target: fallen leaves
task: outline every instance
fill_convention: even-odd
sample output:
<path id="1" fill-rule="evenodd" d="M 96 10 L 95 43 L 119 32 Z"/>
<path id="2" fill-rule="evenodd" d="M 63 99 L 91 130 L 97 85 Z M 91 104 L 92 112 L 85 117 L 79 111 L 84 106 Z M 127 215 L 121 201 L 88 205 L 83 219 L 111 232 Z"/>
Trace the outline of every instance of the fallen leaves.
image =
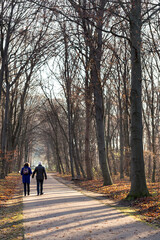
<path id="1" fill-rule="evenodd" d="M 151 223 L 155 223 L 160 226 L 160 193 L 157 187 L 157 192 L 155 195 L 155 187 L 157 184 L 156 182 L 154 185 L 152 184 L 148 184 L 149 190 L 150 188 L 150 194 L 151 192 L 152 196 L 144 198 L 141 198 L 137 200 L 132 203 L 132 207 L 133 207 L 137 210 L 140 215 L 143 215 L 146 221 Z M 153 185 L 154 187 L 154 191 L 153 191 L 152 187 Z"/>
<path id="2" fill-rule="evenodd" d="M 13 195 L 15 191 L 15 187 L 16 187 L 18 182 L 20 181 L 21 177 L 20 175 L 16 174 L 12 174 L 8 175 L 5 179 L 0 179 L 0 207 L 2 203 L 4 200 L 4 202 L 12 198 Z"/>
<path id="3" fill-rule="evenodd" d="M 112 185 L 107 186 L 103 186 L 103 180 L 98 179 L 96 180 L 86 180 L 74 181 L 75 184 L 85 190 L 90 191 L 91 191 L 103 194 L 108 198 L 115 200 L 116 202 L 120 202 L 125 205 L 125 204 L 129 205 L 129 207 L 133 209 L 146 221 L 151 223 L 155 223 L 156 225 L 160 226 L 160 182 L 154 183 L 152 183 L 148 182 L 147 184 L 149 191 L 152 196 L 147 197 L 138 199 L 131 202 L 122 201 L 127 197 L 130 189 L 130 183 L 129 179 L 125 178 L 127 179 L 121 180 L 116 179 L 114 184 Z M 68 180 L 72 180 L 70 176 L 60 176 Z"/>
<path id="4" fill-rule="evenodd" d="M 23 239 L 23 224 L 22 219 L 23 221 L 22 208 L 22 190 L 20 185 L 21 181 L 21 176 L 18 174 L 9 174 L 5 179 L 1 180 L 0 181 L 0 239 L 4 239 L 21 240 Z"/>

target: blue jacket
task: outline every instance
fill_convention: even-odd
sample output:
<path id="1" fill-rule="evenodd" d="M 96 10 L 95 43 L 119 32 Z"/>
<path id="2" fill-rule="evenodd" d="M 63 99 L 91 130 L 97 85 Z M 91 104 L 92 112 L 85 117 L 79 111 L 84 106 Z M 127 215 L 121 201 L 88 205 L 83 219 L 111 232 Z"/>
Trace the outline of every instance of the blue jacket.
<path id="1" fill-rule="evenodd" d="M 21 169 L 22 181 L 24 183 L 30 183 L 30 176 L 32 173 L 31 168 L 29 167 L 24 167 Z M 23 170 L 24 168 L 28 168 L 28 172 L 30 173 L 27 174 L 23 174 Z"/>

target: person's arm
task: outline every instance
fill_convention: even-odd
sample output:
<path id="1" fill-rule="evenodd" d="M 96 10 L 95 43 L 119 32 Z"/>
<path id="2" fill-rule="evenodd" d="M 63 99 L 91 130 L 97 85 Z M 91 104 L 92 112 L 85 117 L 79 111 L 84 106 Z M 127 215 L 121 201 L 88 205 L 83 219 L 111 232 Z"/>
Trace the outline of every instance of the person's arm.
<path id="1" fill-rule="evenodd" d="M 44 171 L 45 179 L 47 179 L 47 175 L 44 167 Z"/>
<path id="2" fill-rule="evenodd" d="M 36 172 L 38 170 L 35 168 L 35 169 L 33 172 L 32 177 L 33 179 Z"/>
<path id="3" fill-rule="evenodd" d="M 30 173 L 30 175 L 32 175 L 32 171 L 30 167 L 29 169 Z"/>
<path id="4" fill-rule="evenodd" d="M 23 167 L 21 170 L 21 175 L 23 175 Z"/>

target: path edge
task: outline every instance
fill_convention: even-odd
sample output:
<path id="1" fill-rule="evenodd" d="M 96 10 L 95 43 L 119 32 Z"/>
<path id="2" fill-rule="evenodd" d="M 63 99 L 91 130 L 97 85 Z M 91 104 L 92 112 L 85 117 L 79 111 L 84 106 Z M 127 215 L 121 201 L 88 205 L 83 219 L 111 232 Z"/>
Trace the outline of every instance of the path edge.
<path id="1" fill-rule="evenodd" d="M 123 205 L 118 202 L 115 201 L 110 199 L 107 199 L 106 195 L 85 190 L 81 188 L 74 183 L 74 181 L 70 181 L 60 177 L 53 173 L 50 173 L 50 176 L 54 178 L 59 182 L 71 188 L 80 192 L 84 195 L 90 198 L 92 198 L 98 200 L 99 202 L 104 204 L 104 205 L 112 207 L 123 213 L 128 216 L 132 217 L 138 221 L 143 223 L 154 229 L 160 229 L 160 227 L 153 223 L 153 224 L 150 223 L 146 221 L 145 220 L 142 215 L 138 214 L 132 207 L 128 207 Z"/>

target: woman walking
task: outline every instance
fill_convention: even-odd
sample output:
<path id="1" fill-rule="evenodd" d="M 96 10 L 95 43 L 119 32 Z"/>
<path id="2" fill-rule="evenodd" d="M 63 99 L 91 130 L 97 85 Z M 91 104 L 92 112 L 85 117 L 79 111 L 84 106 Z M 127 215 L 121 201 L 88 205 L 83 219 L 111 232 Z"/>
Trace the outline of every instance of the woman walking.
<path id="1" fill-rule="evenodd" d="M 23 168 L 21 169 L 22 181 L 24 185 L 24 196 L 26 196 L 26 192 L 27 192 L 29 196 L 30 192 L 30 177 L 32 173 L 30 166 L 29 168 L 29 163 L 25 163 Z"/>

